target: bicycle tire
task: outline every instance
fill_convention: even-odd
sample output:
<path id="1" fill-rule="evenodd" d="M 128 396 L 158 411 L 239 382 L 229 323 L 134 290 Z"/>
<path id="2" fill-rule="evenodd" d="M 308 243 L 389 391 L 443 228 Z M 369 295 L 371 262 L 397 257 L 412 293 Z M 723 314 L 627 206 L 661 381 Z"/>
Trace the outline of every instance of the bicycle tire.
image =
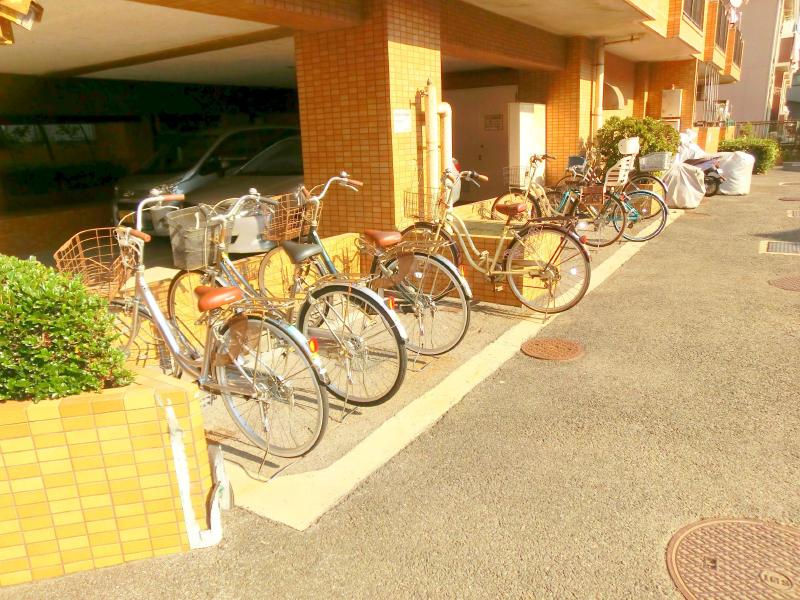
<path id="1" fill-rule="evenodd" d="M 706 176 L 704 180 L 706 190 L 704 196 L 709 197 L 716 195 L 719 191 L 720 185 L 720 179 L 716 177 Z"/>
<path id="2" fill-rule="evenodd" d="M 434 223 L 421 221 L 423 222 L 417 222 L 401 231 L 401 234 L 404 241 L 433 241 L 437 227 Z M 447 242 L 445 245 L 439 249 L 438 254 L 440 254 L 450 261 L 457 267 L 461 267 L 461 250 L 458 243 L 449 231 L 448 232 L 443 226 L 438 235 Z"/>
<path id="3" fill-rule="evenodd" d="M 139 368 L 157 367 L 162 373 L 176 377 L 180 377 L 182 370 L 178 364 L 160 333 L 156 324 L 146 307 L 134 303 L 132 299 L 116 299 L 109 302 L 108 309 L 114 318 L 114 326 L 119 334 L 117 348 L 122 351 L 129 366 Z M 138 313 L 134 319 L 134 306 L 137 306 Z"/>
<path id="4" fill-rule="evenodd" d="M 375 294 L 359 287 L 343 283 L 333 283 L 324 286 L 308 295 L 298 313 L 297 326 L 304 335 L 318 339 L 320 358 L 329 378 L 328 389 L 337 398 L 359 405 L 374 405 L 387 401 L 398 391 L 405 377 L 407 369 L 407 353 L 405 337 L 395 322 L 386 306 L 379 300 L 375 300 Z M 388 356 L 397 363 L 386 376 L 376 380 L 379 386 L 368 385 L 366 381 L 367 372 L 380 363 L 369 360 L 373 357 Z M 364 323 L 357 335 L 353 329 L 359 315 Z M 361 375 L 361 383 L 356 385 L 354 380 L 354 372 Z M 365 341 L 377 339 L 376 344 L 367 346 Z M 343 349 L 349 354 L 344 360 L 341 355 Z M 367 333 L 368 326 L 375 329 Z M 357 385 L 363 386 L 362 390 Z"/>
<path id="5" fill-rule="evenodd" d="M 627 223 L 622 233 L 625 240 L 637 242 L 649 241 L 661 233 L 666 225 L 669 212 L 667 205 L 657 194 L 644 190 L 638 190 L 624 195 L 623 205 L 626 209 Z M 647 202 L 649 215 L 641 219 L 637 218 L 635 214 L 644 212 L 636 208 L 637 203 Z M 639 222 L 647 225 L 640 230 L 641 234 L 634 234 L 633 230 Z"/>
<path id="6" fill-rule="evenodd" d="M 469 300 L 470 296 L 456 274 L 455 267 L 451 270 L 441 257 L 415 251 L 413 264 L 403 266 L 411 277 L 403 277 L 403 289 L 407 291 L 416 289 L 418 296 L 414 299 L 415 305 L 411 307 L 403 292 L 393 291 L 397 306 L 395 310 L 408 335 L 406 346 L 409 350 L 419 354 L 432 356 L 444 354 L 457 346 L 464 338 L 469 327 L 471 310 Z M 442 341 L 434 342 L 434 327 L 440 332 L 447 327 L 446 323 L 453 324 L 448 329 L 453 332 Z M 398 256 L 386 263 L 386 268 L 395 272 L 403 258 Z M 441 318 L 437 321 L 437 314 L 452 315 L 452 318 Z M 429 283 L 430 291 L 424 292 Z M 415 283 L 412 278 L 420 282 Z"/>
<path id="7" fill-rule="evenodd" d="M 271 319 L 253 315 L 236 315 L 227 321 L 220 330 L 221 341 L 214 350 L 217 355 L 214 370 L 224 404 L 229 414 L 241 431 L 250 442 L 274 455 L 287 458 L 302 456 L 311 450 L 321 439 L 327 426 L 329 410 L 327 396 L 316 369 L 307 352 L 285 326 Z M 258 382 L 271 395 L 267 401 L 251 397 L 245 393 L 232 393 L 229 389 L 238 385 L 253 388 L 240 369 L 255 382 L 257 377 L 264 379 Z M 280 422 L 278 415 L 291 413 Z M 257 338 L 258 342 L 255 349 L 252 340 Z"/>
<path id="8" fill-rule="evenodd" d="M 623 189 L 624 194 L 640 190 L 651 191 L 657 195 L 664 201 L 667 197 L 667 187 L 664 181 L 651 173 L 635 172 L 630 175 L 628 181 Z M 652 191 L 642 187 L 642 186 L 652 186 Z"/>
<path id="9" fill-rule="evenodd" d="M 573 307 L 582 299 L 588 289 L 591 276 L 589 255 L 577 236 L 558 226 L 540 223 L 525 230 L 508 247 L 505 265 L 509 285 L 512 292 L 523 305 L 535 312 L 547 314 L 560 313 Z M 567 290 L 570 294 L 564 302 L 556 302 L 552 281 L 557 286 L 561 286 L 563 270 L 567 273 L 573 281 Z M 538 275 L 522 274 L 521 270 L 529 266 L 535 266 L 537 271 L 545 273 L 545 277 Z M 541 284 L 532 285 L 526 282 L 528 278 Z M 520 271 L 521 275 L 512 275 L 512 271 Z"/>
<path id="10" fill-rule="evenodd" d="M 578 219 L 577 232 L 585 244 L 596 248 L 609 246 L 617 242 L 622 237 L 627 218 L 627 213 L 621 201 L 613 195 L 606 194 L 603 199 L 603 207 L 598 211 L 594 209 L 582 199 L 578 200 L 576 208 Z M 588 227 L 582 227 L 581 223 L 588 223 Z"/>
<path id="11" fill-rule="evenodd" d="M 166 307 L 167 316 L 180 333 L 183 346 L 197 357 L 202 356 L 205 349 L 207 326 L 206 322 L 201 320 L 203 313 L 197 308 L 197 299 L 193 289 L 200 285 L 215 285 L 220 282 L 213 281 L 207 273 L 201 270 L 182 270 L 177 272 L 171 281 L 168 289 Z"/>
<path id="12" fill-rule="evenodd" d="M 541 210 L 534 198 L 527 191 L 520 188 L 509 188 L 509 191 L 497 197 L 492 205 L 490 217 L 494 220 L 507 221 L 507 216 L 497 212 L 497 206 L 504 204 L 509 204 L 526 203 L 530 208 L 525 212 L 512 218 L 512 221 L 524 222 L 531 218 L 537 218 L 541 216 Z"/>

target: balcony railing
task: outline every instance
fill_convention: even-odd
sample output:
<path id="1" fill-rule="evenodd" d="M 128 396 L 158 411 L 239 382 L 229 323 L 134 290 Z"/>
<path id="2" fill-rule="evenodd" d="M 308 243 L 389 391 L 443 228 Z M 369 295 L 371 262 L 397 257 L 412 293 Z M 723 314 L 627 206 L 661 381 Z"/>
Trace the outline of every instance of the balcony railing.
<path id="1" fill-rule="evenodd" d="M 733 62 L 736 66 L 741 68 L 741 64 L 743 51 L 743 41 L 741 31 L 737 28 L 735 31 L 735 35 L 733 57 Z"/>
<path id="2" fill-rule="evenodd" d="M 722 2 L 719 2 L 717 6 L 715 37 L 715 45 L 724 52 L 727 42 L 729 26 L 726 10 Z"/>
<path id="3" fill-rule="evenodd" d="M 683 0 L 683 14 L 691 21 L 701 29 L 703 28 L 703 24 L 705 8 L 705 0 Z"/>

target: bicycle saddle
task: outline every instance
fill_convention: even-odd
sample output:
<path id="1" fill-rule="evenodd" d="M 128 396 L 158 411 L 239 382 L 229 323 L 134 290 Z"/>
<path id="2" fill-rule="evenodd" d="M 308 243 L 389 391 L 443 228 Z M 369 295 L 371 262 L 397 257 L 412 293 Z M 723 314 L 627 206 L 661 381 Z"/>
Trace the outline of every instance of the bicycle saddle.
<path id="1" fill-rule="evenodd" d="M 402 234 L 397 231 L 385 231 L 366 229 L 363 233 L 372 240 L 375 245 L 381 248 L 388 248 L 402 241 Z"/>
<path id="2" fill-rule="evenodd" d="M 496 211 L 507 216 L 515 216 L 522 213 L 526 211 L 527 207 L 525 203 L 513 203 L 509 204 L 498 204 L 495 208 Z"/>
<path id="3" fill-rule="evenodd" d="M 292 263 L 296 264 L 304 262 L 306 260 L 323 252 L 323 248 L 320 244 L 302 243 L 291 241 L 282 241 L 281 246 L 289 257 Z"/>
<path id="4" fill-rule="evenodd" d="M 243 293 L 239 288 L 233 287 L 221 287 L 219 288 L 207 286 L 199 286 L 193 290 L 198 299 L 198 307 L 199 311 L 204 312 L 209 311 L 240 300 L 243 298 Z"/>

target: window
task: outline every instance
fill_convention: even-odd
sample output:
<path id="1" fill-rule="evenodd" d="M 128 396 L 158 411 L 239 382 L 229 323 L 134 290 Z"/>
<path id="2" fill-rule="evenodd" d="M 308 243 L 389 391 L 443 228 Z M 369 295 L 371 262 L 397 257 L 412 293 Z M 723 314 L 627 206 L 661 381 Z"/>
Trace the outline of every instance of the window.
<path id="1" fill-rule="evenodd" d="M 240 169 L 237 175 L 262 176 L 302 175 L 303 171 L 301 144 L 299 137 L 290 137 L 273 145 L 259 154 Z"/>
<path id="2" fill-rule="evenodd" d="M 723 4 L 720 2 L 717 9 L 717 18 L 715 36 L 715 45 L 724 51 L 726 47 L 729 27 L 727 15 Z"/>
<path id="3" fill-rule="evenodd" d="M 683 14 L 691 21 L 700 28 L 703 29 L 703 24 L 705 5 L 705 0 L 684 0 L 683 5 Z"/>

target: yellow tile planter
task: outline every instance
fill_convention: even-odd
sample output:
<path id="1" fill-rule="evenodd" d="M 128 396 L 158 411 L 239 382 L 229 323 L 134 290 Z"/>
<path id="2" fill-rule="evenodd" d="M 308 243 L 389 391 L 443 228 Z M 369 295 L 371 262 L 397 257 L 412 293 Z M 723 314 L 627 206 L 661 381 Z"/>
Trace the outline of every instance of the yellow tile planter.
<path id="1" fill-rule="evenodd" d="M 141 372 L 132 386 L 41 402 L 0 402 L 0 587 L 190 549 L 171 442 L 166 406 L 171 406 L 181 430 L 186 459 L 191 503 L 199 530 L 208 530 L 207 504 L 213 485 L 201 411 L 193 386 L 165 376 Z"/>

